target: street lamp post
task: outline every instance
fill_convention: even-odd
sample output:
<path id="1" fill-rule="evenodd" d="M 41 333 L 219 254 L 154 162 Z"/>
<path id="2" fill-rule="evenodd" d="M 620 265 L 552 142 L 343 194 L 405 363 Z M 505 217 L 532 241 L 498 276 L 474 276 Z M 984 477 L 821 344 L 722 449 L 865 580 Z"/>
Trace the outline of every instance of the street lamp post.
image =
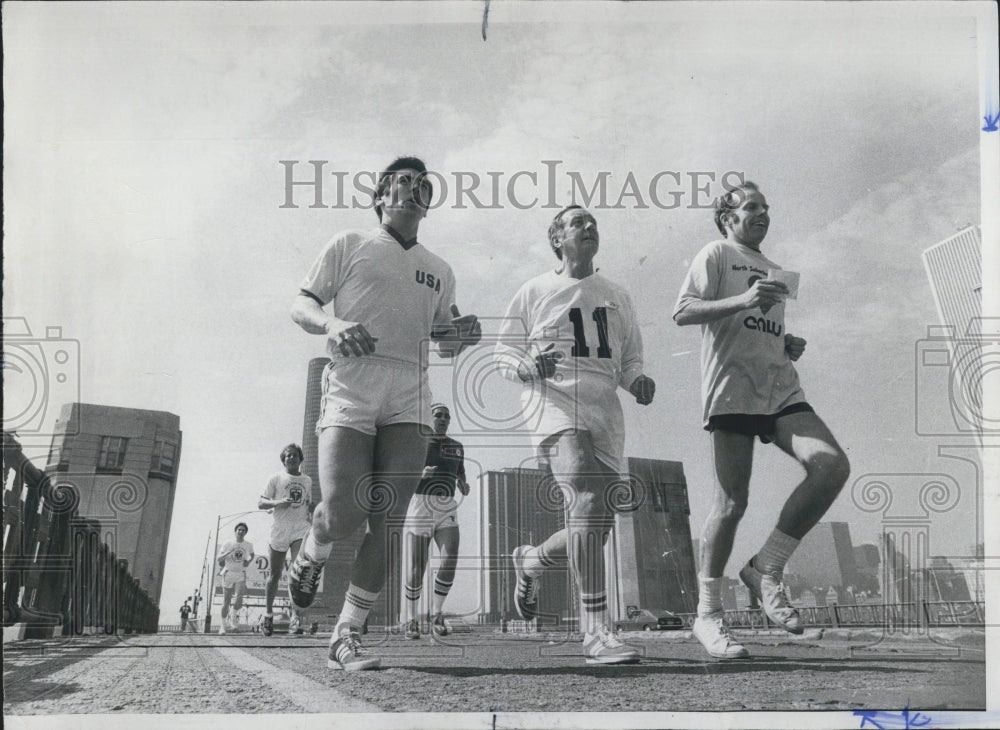
<path id="1" fill-rule="evenodd" d="M 204 630 L 206 634 L 211 632 L 211 611 L 214 598 L 214 582 L 217 562 L 219 534 L 222 519 L 229 521 L 236 518 L 251 514 L 256 514 L 258 510 L 250 510 L 228 515 L 218 515 L 216 527 L 212 561 L 209 583 L 208 601 L 206 606 Z"/>

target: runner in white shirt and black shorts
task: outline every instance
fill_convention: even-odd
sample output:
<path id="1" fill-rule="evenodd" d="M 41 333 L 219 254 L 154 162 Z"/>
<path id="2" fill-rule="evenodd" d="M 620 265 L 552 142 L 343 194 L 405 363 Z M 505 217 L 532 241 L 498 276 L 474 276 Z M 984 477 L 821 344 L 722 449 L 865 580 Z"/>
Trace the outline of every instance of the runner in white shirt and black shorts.
<path id="1" fill-rule="evenodd" d="M 786 333 L 784 319 L 787 285 L 769 277 L 769 271 L 781 269 L 759 251 L 771 223 L 766 199 L 754 183 L 747 182 L 717 199 L 714 222 L 725 238 L 706 245 L 693 259 L 672 315 L 679 325 L 699 324 L 702 328 L 702 389 L 705 429 L 711 432 L 717 485 L 713 506 L 702 532 L 698 614 L 692 629 L 710 655 L 719 659 L 748 657 L 748 651 L 735 640 L 724 623 L 720 581 L 732 550 L 736 529 L 746 509 L 755 438 L 775 444 L 806 469 L 806 478 L 795 488 L 782 509 L 776 526 L 762 547 L 740 571 L 740 578 L 757 598 L 770 619 L 792 633 L 803 633 L 802 622 L 781 581 L 785 564 L 799 542 L 827 511 L 848 479 L 849 461 L 833 435 L 807 402 L 793 363 L 804 352 L 805 340 Z"/>
<path id="2" fill-rule="evenodd" d="M 614 519 L 610 494 L 627 484 L 628 472 L 624 452 L 624 418 L 616 389 L 626 388 L 642 406 L 651 403 L 656 388 L 652 379 L 643 374 L 642 341 L 634 305 L 625 288 L 597 274 L 592 263 L 600 245 L 595 218 L 581 206 L 569 206 L 556 214 L 549 229 L 549 243 L 560 262 L 559 268 L 529 280 L 515 295 L 505 315 L 494 357 L 502 375 L 522 383 L 522 406 L 536 416 L 533 437 L 541 462 L 548 466 L 564 498 L 566 527 L 537 546 L 521 545 L 512 555 L 517 581 L 514 605 L 526 621 L 537 617 L 538 590 L 543 570 L 567 559 L 581 596 L 581 627 L 587 664 L 637 663 L 639 654 L 610 630 L 603 549 Z"/>
<path id="3" fill-rule="evenodd" d="M 420 639 L 419 606 L 424 576 L 430 555 L 430 542 L 433 537 L 440 553 L 440 567 L 434 572 L 431 629 L 436 636 L 446 636 L 449 632 L 443 613 L 443 604 L 449 593 L 455 578 L 460 540 L 460 533 L 457 518 L 458 502 L 455 498 L 457 491 L 464 497 L 469 493 L 464 464 L 464 446 L 446 433 L 451 420 L 450 410 L 444 403 L 434 403 L 431 407 L 434 434 L 429 439 L 422 477 L 408 507 L 403 529 L 402 564 L 403 587 L 401 601 L 401 622 L 404 635 L 411 639 Z"/>
<path id="4" fill-rule="evenodd" d="M 290 571 L 289 592 L 295 606 L 305 608 L 312 604 L 321 571 L 335 540 L 347 539 L 363 524 L 367 529 L 351 574 L 351 581 L 331 642 L 328 667 L 352 671 L 377 668 L 379 659 L 362 655 L 360 631 L 386 580 L 386 516 L 389 511 L 405 509 L 422 474 L 432 400 L 425 368 L 427 343 L 434 339 L 442 357 L 454 357 L 481 338 L 481 327 L 475 315 L 461 316 L 455 304 L 455 278 L 449 265 L 417 241 L 418 226 L 427 213 L 433 191 L 423 161 L 410 157 L 395 160 L 379 177 L 374 203 L 381 225 L 373 230 L 341 232 L 325 246 L 303 281 L 292 308 L 292 318 L 307 332 L 326 337 L 330 362 L 324 372 L 320 419 L 317 424 L 322 501 L 314 510 L 312 526 Z"/>

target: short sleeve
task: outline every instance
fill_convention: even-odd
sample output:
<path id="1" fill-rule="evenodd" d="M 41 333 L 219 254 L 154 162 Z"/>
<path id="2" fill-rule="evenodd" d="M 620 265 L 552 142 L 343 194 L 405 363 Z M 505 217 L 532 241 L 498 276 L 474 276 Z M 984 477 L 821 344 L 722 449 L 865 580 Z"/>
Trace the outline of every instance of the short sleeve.
<path id="1" fill-rule="evenodd" d="M 681 312 L 693 301 L 714 300 L 718 298 L 718 291 L 721 278 L 721 269 L 723 253 L 721 246 L 715 245 L 709 245 L 702 249 L 694 258 L 683 283 L 673 313 L 674 319 Z"/>
<path id="2" fill-rule="evenodd" d="M 347 246 L 347 237 L 343 234 L 335 237 L 325 246 L 310 268 L 300 285 L 302 291 L 310 294 L 324 305 L 332 301 L 337 293 L 343 280 L 343 272 Z"/>
<path id="3" fill-rule="evenodd" d="M 272 476 L 265 487 L 262 496 L 267 499 L 275 499 L 277 495 L 277 487 L 276 489 L 277 480 L 277 476 Z"/>

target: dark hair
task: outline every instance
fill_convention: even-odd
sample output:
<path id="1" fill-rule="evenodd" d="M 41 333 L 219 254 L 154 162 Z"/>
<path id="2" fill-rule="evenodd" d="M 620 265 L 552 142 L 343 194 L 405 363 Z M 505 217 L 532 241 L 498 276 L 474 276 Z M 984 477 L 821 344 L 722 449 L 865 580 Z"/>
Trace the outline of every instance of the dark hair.
<path id="1" fill-rule="evenodd" d="M 279 457 L 283 465 L 286 455 L 291 452 L 296 452 L 300 462 L 304 460 L 304 455 L 302 449 L 295 443 L 291 443 L 282 450 Z"/>
<path id="2" fill-rule="evenodd" d="M 234 532 L 240 528 L 242 526 L 248 533 L 249 529 L 247 525 L 247 524 L 243 522 L 240 522 L 236 524 L 234 528 Z"/>
<path id="3" fill-rule="evenodd" d="M 430 197 L 433 197 L 433 186 L 430 179 L 426 177 L 427 169 L 425 163 L 417 157 L 400 157 L 395 160 L 380 173 L 373 199 L 375 210 L 380 222 L 382 218 L 382 205 L 380 200 L 392 178 L 393 173 L 403 170 L 410 169 L 417 171 L 430 188 Z M 428 208 L 431 199 L 424 201 L 418 198 L 418 202 Z"/>
<path id="4" fill-rule="evenodd" d="M 727 192 L 715 200 L 714 220 L 717 227 L 724 237 L 728 239 L 728 234 L 722 220 L 723 216 L 732 211 L 737 209 L 744 202 L 746 197 L 743 193 L 743 190 L 753 190 L 759 192 L 759 188 L 756 183 L 750 181 L 746 181 Z"/>
<path id="5" fill-rule="evenodd" d="M 564 226 L 562 219 L 563 215 L 570 210 L 583 209 L 582 206 L 573 204 L 566 207 L 561 210 L 556 214 L 551 223 L 548 230 L 548 239 L 551 247 L 559 260 L 563 260 L 563 254 L 561 248 L 557 248 L 554 244 L 554 239 L 557 234 L 563 230 Z"/>

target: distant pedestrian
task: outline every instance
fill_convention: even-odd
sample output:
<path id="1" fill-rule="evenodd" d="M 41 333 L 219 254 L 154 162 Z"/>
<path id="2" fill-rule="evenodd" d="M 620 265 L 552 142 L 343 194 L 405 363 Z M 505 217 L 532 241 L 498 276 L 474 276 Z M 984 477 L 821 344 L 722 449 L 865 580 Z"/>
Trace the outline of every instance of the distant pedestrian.
<path id="1" fill-rule="evenodd" d="M 186 631 L 188 620 L 191 609 L 186 599 L 180 609 L 181 627 L 182 632 Z"/>

